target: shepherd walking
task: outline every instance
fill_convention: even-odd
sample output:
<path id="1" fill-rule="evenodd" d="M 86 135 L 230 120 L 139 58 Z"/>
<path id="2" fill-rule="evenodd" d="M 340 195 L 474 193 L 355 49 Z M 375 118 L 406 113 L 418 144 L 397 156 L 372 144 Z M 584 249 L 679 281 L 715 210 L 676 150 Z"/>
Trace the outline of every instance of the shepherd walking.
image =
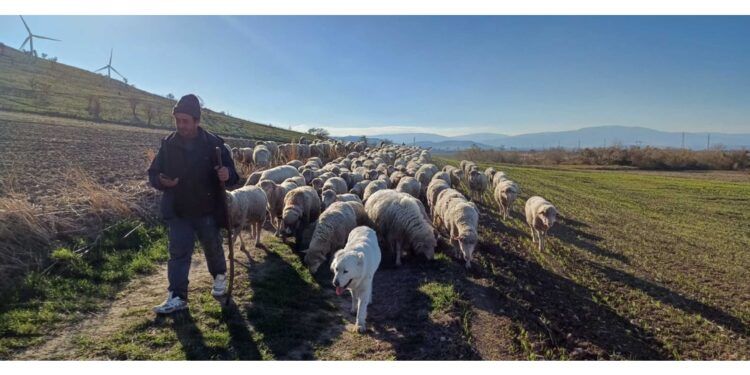
<path id="1" fill-rule="evenodd" d="M 239 179 L 233 160 L 222 138 L 207 131 L 200 127 L 201 106 L 198 98 L 191 93 L 182 97 L 173 109 L 176 131 L 162 140 L 161 146 L 148 171 L 150 185 L 163 192 L 161 203 L 161 215 L 168 225 L 169 257 L 167 274 L 169 283 L 167 299 L 160 305 L 153 308 L 157 314 L 168 314 L 187 308 L 189 272 L 196 235 L 205 253 L 209 271 L 214 281 L 211 295 L 220 300 L 226 294 L 227 284 L 226 272 L 227 268 L 221 237 L 220 228 L 227 228 L 223 185 L 231 186 L 237 183 Z M 217 160 L 216 147 L 220 147 L 221 160 Z"/>

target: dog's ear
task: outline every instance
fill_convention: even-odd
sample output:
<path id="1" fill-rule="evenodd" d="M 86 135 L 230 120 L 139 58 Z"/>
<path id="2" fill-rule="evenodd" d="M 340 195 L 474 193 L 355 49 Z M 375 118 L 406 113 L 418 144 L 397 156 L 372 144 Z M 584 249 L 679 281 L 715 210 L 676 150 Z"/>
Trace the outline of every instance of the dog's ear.
<path id="1" fill-rule="evenodd" d="M 364 265 L 364 261 L 365 255 L 364 253 L 358 253 L 357 265 L 360 266 Z"/>

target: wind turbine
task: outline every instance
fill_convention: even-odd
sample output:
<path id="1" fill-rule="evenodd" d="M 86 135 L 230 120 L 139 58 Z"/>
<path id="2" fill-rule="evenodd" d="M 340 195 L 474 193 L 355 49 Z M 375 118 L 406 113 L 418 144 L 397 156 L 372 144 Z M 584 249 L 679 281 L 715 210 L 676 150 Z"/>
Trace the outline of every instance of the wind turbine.
<path id="1" fill-rule="evenodd" d="M 30 52 L 33 56 L 37 56 L 36 50 L 34 49 L 33 42 L 34 38 L 50 40 L 55 41 L 61 41 L 59 40 L 48 37 L 33 34 L 25 21 L 21 15 L 20 17 L 28 33 L 28 35 L 19 49 L 23 50 L 23 48 L 28 42 L 30 46 Z"/>
<path id="2" fill-rule="evenodd" d="M 109 63 L 105 66 L 95 71 L 96 72 L 98 72 L 107 68 L 108 78 L 111 78 L 111 71 L 113 71 L 118 74 L 121 78 L 125 79 L 125 77 L 120 74 L 112 65 L 112 59 L 113 49 L 112 49 L 110 54 Z"/>

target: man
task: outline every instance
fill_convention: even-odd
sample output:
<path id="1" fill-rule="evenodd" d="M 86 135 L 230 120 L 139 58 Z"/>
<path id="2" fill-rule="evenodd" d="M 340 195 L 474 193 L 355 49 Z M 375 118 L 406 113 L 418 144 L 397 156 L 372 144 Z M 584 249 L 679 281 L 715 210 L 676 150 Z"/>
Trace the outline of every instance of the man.
<path id="1" fill-rule="evenodd" d="M 163 192 L 161 203 L 161 214 L 168 226 L 169 253 L 168 270 L 168 295 L 164 303 L 153 308 L 157 314 L 168 314 L 187 308 L 188 277 L 196 234 L 204 251 L 209 270 L 214 280 L 212 294 L 218 299 L 226 293 L 226 263 L 219 226 L 226 227 L 223 201 L 225 192 L 220 188 L 220 180 L 228 186 L 236 184 L 239 178 L 229 151 L 224 145 L 223 139 L 199 127 L 201 111 L 199 100 L 195 95 L 189 94 L 182 97 L 173 109 L 176 131 L 162 140 L 161 146 L 148 171 L 150 185 Z M 223 167 L 219 168 L 215 149 L 220 146 Z"/>

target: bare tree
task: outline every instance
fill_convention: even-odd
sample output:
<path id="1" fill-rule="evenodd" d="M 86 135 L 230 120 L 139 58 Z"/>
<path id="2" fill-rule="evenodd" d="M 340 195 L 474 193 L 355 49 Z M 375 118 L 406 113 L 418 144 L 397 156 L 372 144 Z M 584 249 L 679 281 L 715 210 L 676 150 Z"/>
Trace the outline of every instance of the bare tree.
<path id="1" fill-rule="evenodd" d="M 147 102 L 145 106 L 146 113 L 147 119 L 147 126 L 151 126 L 152 119 L 158 117 L 158 107 L 153 104 L 154 103 L 148 102 Z"/>
<path id="2" fill-rule="evenodd" d="M 140 102 L 139 98 L 135 96 L 131 96 L 128 98 L 128 102 L 131 108 L 132 114 L 134 119 L 138 121 L 140 121 L 140 120 L 137 115 L 136 112 L 137 107 Z"/>
<path id="3" fill-rule="evenodd" d="M 89 101 L 87 110 L 90 115 L 96 119 L 100 119 L 101 109 L 101 104 L 99 98 L 96 96 L 92 95 L 90 96 L 89 97 Z"/>

